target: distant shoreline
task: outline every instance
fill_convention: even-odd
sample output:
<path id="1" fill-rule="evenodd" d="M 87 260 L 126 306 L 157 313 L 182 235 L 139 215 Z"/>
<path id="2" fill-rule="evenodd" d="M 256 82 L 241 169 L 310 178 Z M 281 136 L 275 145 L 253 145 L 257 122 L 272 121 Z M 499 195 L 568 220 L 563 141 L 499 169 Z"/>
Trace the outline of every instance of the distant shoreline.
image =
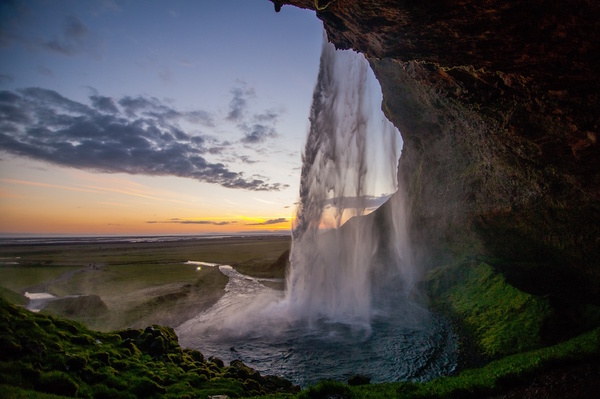
<path id="1" fill-rule="evenodd" d="M 79 236 L 71 235 L 45 235 L 47 236 L 22 235 L 6 236 L 0 235 L 0 246 L 7 245 L 37 245 L 60 244 L 120 243 L 130 243 L 175 242 L 197 240 L 239 239 L 248 238 L 255 239 L 263 237 L 266 238 L 291 238 L 291 233 L 273 232 L 259 232 L 255 233 L 212 234 L 186 235 L 121 235 L 117 236 L 105 235 L 83 235 Z"/>

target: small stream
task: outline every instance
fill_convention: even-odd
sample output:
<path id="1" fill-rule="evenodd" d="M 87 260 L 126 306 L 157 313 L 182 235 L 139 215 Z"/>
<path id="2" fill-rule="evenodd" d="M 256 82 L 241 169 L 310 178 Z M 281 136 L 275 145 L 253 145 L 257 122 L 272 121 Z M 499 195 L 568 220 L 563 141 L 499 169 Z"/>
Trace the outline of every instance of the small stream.
<path id="1" fill-rule="evenodd" d="M 423 381 L 451 373 L 457 366 L 457 341 L 447 322 L 424 308 L 401 297 L 392 299 L 393 306 L 377 309 L 369 326 L 319 320 L 309 322 L 289 317 L 282 292 L 271 289 L 261 284 L 261 280 L 240 274 L 229 266 L 219 266 L 220 271 L 229 277 L 225 295 L 211 308 L 179 326 L 176 331 L 183 346 L 198 349 L 206 356 L 216 356 L 227 362 L 237 359 L 265 374 L 275 374 L 286 378 L 303 387 L 323 379 L 345 381 L 354 374 L 368 375 L 373 383 L 406 380 Z"/>

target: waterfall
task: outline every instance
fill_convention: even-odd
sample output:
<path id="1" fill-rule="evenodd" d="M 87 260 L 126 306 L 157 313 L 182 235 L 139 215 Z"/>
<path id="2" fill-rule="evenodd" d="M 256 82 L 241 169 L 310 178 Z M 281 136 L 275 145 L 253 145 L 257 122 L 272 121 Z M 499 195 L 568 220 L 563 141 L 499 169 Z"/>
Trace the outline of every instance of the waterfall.
<path id="1" fill-rule="evenodd" d="M 397 186 L 396 172 L 397 168 L 399 132 L 385 117 L 374 99 L 381 92 L 364 56 L 349 50 L 340 52 L 324 38 L 317 84 L 314 91 L 310 117 L 310 126 L 304 151 L 300 187 L 300 197 L 293 229 L 293 243 L 287 280 L 286 302 L 292 317 L 310 321 L 323 318 L 334 321 L 368 326 L 376 304 L 385 303 L 388 291 L 407 293 L 414 275 L 406 231 L 403 189 Z M 385 189 L 398 190 L 376 215 L 370 213 L 369 200 Z"/>

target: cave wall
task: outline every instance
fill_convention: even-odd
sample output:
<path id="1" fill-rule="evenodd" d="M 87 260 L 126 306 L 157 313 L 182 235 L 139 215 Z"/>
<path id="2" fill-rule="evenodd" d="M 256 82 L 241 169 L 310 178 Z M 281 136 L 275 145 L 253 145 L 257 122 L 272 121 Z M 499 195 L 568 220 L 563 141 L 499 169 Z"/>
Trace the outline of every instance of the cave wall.
<path id="1" fill-rule="evenodd" d="M 329 40 L 339 48 L 351 48 L 366 55 L 382 87 L 384 112 L 401 132 L 405 144 L 399 166 L 399 176 L 409 194 L 412 238 L 421 261 L 428 266 L 436 266 L 456 257 L 484 255 L 503 259 L 498 264 L 507 277 L 522 288 L 535 293 L 574 296 L 600 303 L 600 154 L 598 141 L 600 132 L 600 3 L 589 1 L 488 1 L 296 0 L 274 1 L 276 9 L 284 4 L 313 9 L 324 24 Z"/>

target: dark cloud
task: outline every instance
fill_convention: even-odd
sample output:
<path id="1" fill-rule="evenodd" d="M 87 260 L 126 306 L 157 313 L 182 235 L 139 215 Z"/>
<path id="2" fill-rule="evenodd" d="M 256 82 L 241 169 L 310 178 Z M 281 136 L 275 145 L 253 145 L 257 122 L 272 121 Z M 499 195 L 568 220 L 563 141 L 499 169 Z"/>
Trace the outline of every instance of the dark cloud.
<path id="1" fill-rule="evenodd" d="M 278 119 L 279 115 L 279 114 L 272 110 L 270 110 L 263 113 L 255 115 L 254 118 L 256 121 L 264 123 L 273 123 Z"/>
<path id="2" fill-rule="evenodd" d="M 255 124 L 251 126 L 243 126 L 241 127 L 244 132 L 244 136 L 241 140 L 242 143 L 247 144 L 254 144 L 263 143 L 269 138 L 279 137 L 274 128 L 274 127 L 266 125 L 260 124 Z"/>
<path id="3" fill-rule="evenodd" d="M 244 224 L 247 226 L 252 226 L 267 225 L 271 225 L 283 223 L 287 222 L 287 219 L 285 218 L 278 218 L 276 219 L 272 219 L 262 222 L 258 223 Z"/>
<path id="4" fill-rule="evenodd" d="M 184 219 L 175 218 L 165 221 L 148 221 L 145 223 L 150 224 L 166 223 L 171 224 L 178 224 L 209 225 L 214 225 L 219 226 L 231 224 L 235 224 L 238 222 L 232 221 L 222 221 L 200 220 L 190 220 Z"/>
<path id="5" fill-rule="evenodd" d="M 211 118 L 204 111 L 180 112 L 155 98 L 139 97 L 126 97 L 115 99 L 94 94 L 90 98 L 90 105 L 70 100 L 54 91 L 38 88 L 29 88 L 18 91 L 0 91 L 0 150 L 16 155 L 29 157 L 59 165 L 107 173 L 122 173 L 156 175 L 169 175 L 190 178 L 231 188 L 239 188 L 251 190 L 279 190 L 287 186 L 254 177 L 246 178 L 243 173 L 230 170 L 225 164 L 209 162 L 204 156 L 210 149 L 226 145 L 211 137 L 209 147 L 206 137 L 188 134 L 179 127 L 178 120 L 188 120 L 190 115 L 204 122 Z"/>
<path id="6" fill-rule="evenodd" d="M 230 91 L 233 97 L 229 104 L 229 110 L 227 116 L 227 120 L 237 122 L 242 120 L 248 104 L 248 99 L 255 97 L 255 92 L 253 88 L 242 87 L 234 88 Z"/>
<path id="7" fill-rule="evenodd" d="M 115 114 L 119 113 L 117 106 L 113 98 L 96 95 L 93 95 L 89 97 L 93 107 L 97 109 L 98 111 L 106 113 Z"/>
<path id="8" fill-rule="evenodd" d="M 238 158 L 244 163 L 247 164 L 253 164 L 258 162 L 259 161 L 252 160 L 250 157 L 243 155 Z"/>

